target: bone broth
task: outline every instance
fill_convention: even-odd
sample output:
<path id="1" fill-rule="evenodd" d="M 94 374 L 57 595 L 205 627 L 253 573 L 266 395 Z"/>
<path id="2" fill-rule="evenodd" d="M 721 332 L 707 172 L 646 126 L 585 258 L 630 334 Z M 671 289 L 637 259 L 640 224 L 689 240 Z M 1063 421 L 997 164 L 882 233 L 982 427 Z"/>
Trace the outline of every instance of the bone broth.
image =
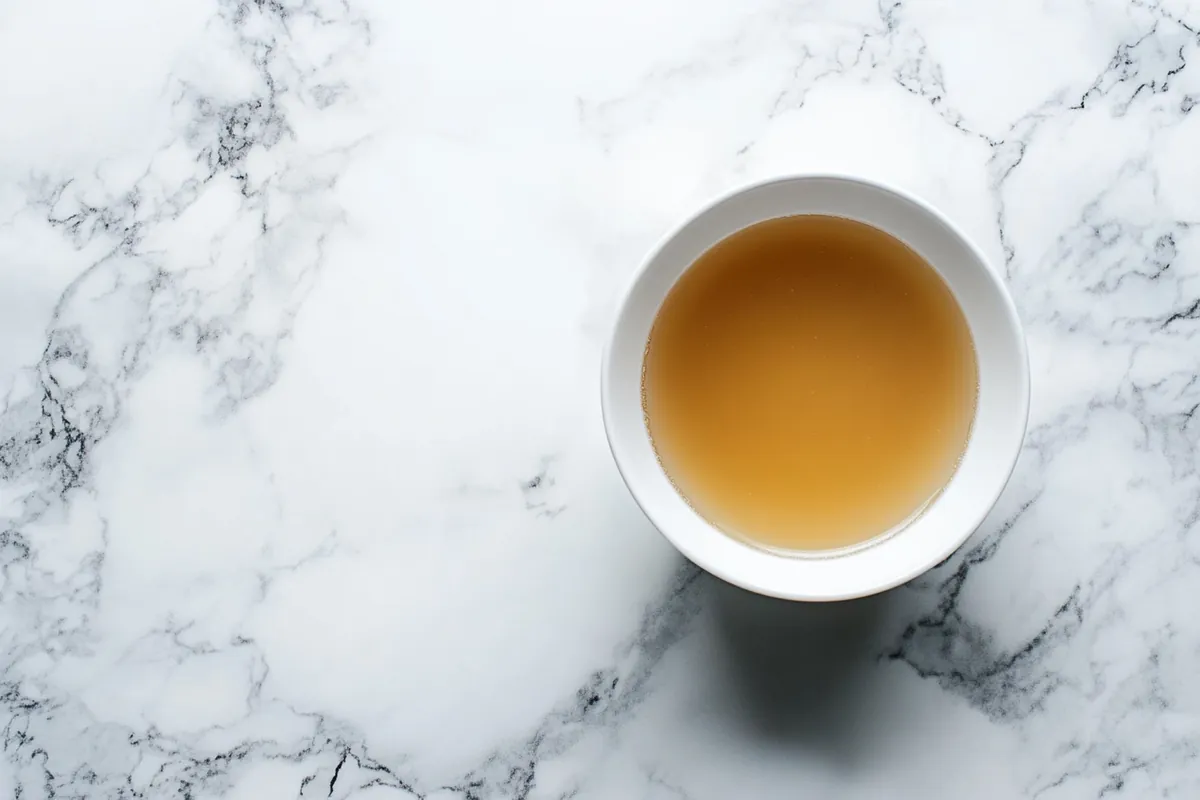
<path id="1" fill-rule="evenodd" d="M 859 544 L 900 526 L 922 510 L 950 480 L 965 449 L 975 412 L 978 381 L 975 352 L 967 322 L 951 291 L 935 269 L 907 245 L 872 226 L 842 218 L 812 215 L 779 218 L 753 225 L 726 238 L 696 260 L 671 289 L 658 312 L 646 348 L 642 391 L 646 425 L 663 468 L 683 498 L 701 515 L 728 534 L 768 548 L 795 551 L 826 550 Z"/>

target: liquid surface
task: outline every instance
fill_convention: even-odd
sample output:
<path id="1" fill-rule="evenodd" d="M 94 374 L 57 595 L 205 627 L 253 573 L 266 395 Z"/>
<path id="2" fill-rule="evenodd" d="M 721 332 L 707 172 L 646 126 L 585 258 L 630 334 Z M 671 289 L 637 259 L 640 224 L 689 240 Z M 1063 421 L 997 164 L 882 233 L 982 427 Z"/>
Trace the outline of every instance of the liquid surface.
<path id="1" fill-rule="evenodd" d="M 974 346 L 963 314 L 945 282 L 918 254 L 891 236 L 862 223 L 828 216 L 795 216 L 758 223 L 723 240 L 699 258 L 672 288 L 655 320 L 646 351 L 642 394 L 648 429 L 665 472 L 696 511 L 730 535 L 774 548 L 811 551 L 862 543 L 901 524 L 923 508 L 951 478 L 964 451 L 974 415 L 978 382 Z"/>

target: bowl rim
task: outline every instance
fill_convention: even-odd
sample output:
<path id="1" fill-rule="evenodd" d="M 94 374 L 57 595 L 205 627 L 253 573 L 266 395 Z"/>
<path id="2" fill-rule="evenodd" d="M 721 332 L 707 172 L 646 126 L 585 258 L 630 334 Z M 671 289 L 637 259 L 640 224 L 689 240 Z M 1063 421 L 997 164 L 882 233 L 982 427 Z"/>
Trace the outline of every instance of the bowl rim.
<path id="1" fill-rule="evenodd" d="M 602 418 L 609 450 L 622 480 L 636 503 L 661 536 L 689 560 L 723 581 L 761 595 L 786 600 L 810 602 L 833 602 L 856 599 L 884 592 L 910 581 L 952 556 L 979 527 L 993 509 L 1009 482 L 1020 456 L 1028 427 L 1031 385 L 1027 338 L 1014 300 L 1000 273 L 972 238 L 936 207 L 913 193 L 877 179 L 837 172 L 797 172 L 778 175 L 734 187 L 703 204 L 673 227 L 652 246 L 630 277 L 620 299 L 602 351 L 600 381 Z M 909 203 L 940 224 L 969 251 L 990 282 L 1013 336 L 1019 375 L 1016 446 L 1012 448 L 1002 476 L 984 502 L 980 502 L 970 524 L 965 526 L 960 537 L 955 537 L 944 547 L 932 552 L 915 567 L 903 570 L 861 591 L 813 594 L 802 590 L 789 591 L 767 586 L 726 569 L 724 565 L 699 557 L 687 537 L 673 536 L 657 520 L 641 490 L 630 479 L 616 443 L 611 377 L 614 340 L 627 314 L 635 289 L 666 247 L 700 217 L 741 195 L 778 184 L 809 181 L 847 182 L 882 192 Z M 791 558 L 786 555 L 776 554 L 777 558 Z"/>

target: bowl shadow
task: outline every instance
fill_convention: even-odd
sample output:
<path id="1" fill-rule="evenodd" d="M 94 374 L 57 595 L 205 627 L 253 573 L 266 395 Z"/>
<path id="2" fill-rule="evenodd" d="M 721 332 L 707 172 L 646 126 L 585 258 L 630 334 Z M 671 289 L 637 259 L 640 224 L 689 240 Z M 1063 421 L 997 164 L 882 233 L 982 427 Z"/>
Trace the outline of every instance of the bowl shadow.
<path id="1" fill-rule="evenodd" d="M 709 599 L 721 690 L 732 710 L 758 736 L 848 755 L 859 747 L 868 720 L 863 712 L 874 683 L 868 671 L 879 668 L 880 629 L 894 599 L 887 593 L 857 600 L 828 603 L 809 603 L 778 600 L 757 595 L 709 577 Z"/>

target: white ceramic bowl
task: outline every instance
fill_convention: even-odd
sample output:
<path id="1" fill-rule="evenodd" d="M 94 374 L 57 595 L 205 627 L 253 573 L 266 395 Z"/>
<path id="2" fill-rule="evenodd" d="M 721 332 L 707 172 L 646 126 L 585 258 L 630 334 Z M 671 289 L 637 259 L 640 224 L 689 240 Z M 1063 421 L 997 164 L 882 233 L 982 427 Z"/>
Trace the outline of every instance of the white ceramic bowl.
<path id="1" fill-rule="evenodd" d="M 1012 471 L 1024 438 L 1029 404 L 1029 372 L 1025 341 L 1013 300 L 981 251 L 939 212 L 904 192 L 862 179 L 828 175 L 806 175 L 769 180 L 734 192 L 707 206 L 662 241 L 645 260 L 623 300 L 602 363 L 602 409 L 609 444 L 626 485 L 652 522 L 691 561 L 722 579 L 760 594 L 795 600 L 828 601 L 862 597 L 897 586 L 944 560 L 976 529 L 997 500 Z M 644 351 L 656 313 L 672 285 L 703 252 L 732 233 L 765 219 L 802 214 L 834 215 L 868 223 L 907 243 L 939 271 L 962 307 L 974 339 L 980 379 L 976 417 L 962 462 L 944 491 L 906 528 L 869 546 L 835 554 L 785 555 L 758 548 L 725 534 L 697 514 L 676 491 L 659 465 L 644 421 L 641 386 Z"/>

